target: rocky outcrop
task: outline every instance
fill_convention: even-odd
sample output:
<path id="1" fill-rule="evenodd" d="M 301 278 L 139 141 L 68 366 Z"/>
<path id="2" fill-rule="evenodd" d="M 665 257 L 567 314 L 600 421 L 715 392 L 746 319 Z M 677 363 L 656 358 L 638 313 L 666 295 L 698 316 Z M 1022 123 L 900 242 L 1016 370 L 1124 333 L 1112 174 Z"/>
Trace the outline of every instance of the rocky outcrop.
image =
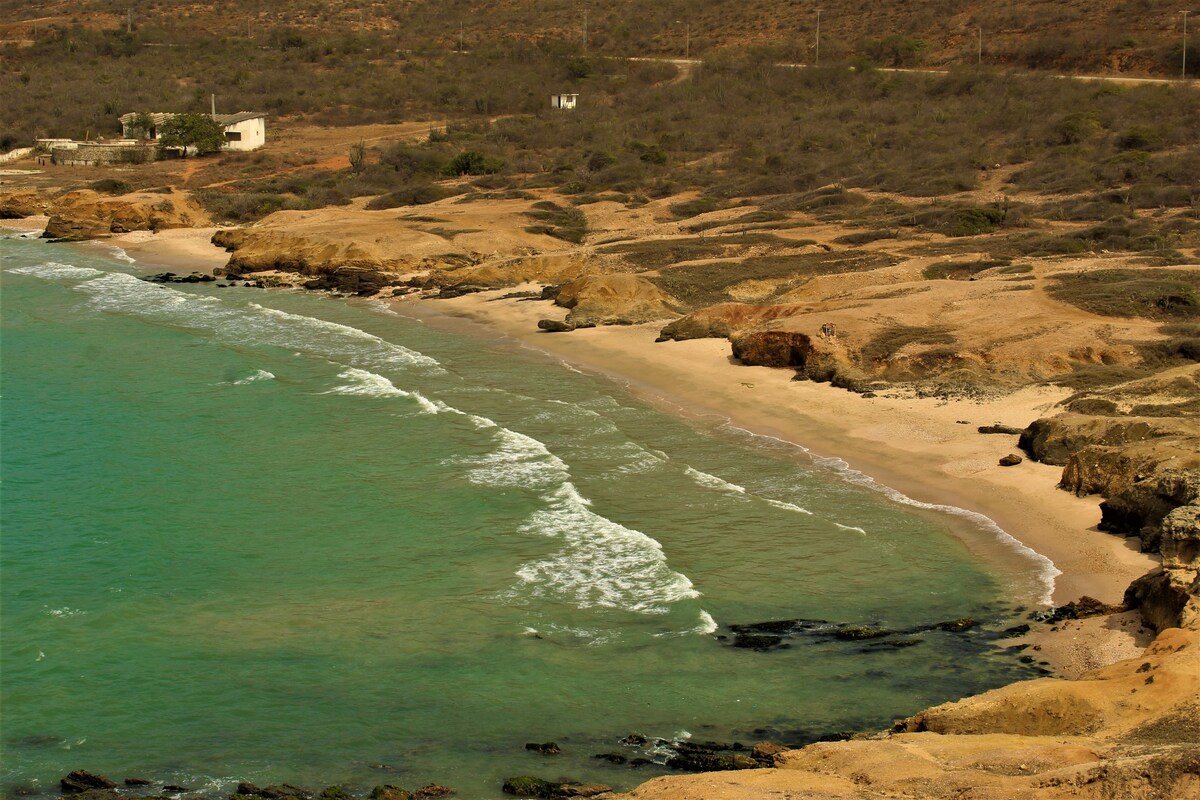
<path id="1" fill-rule="evenodd" d="M 137 193 L 112 197 L 89 190 L 78 190 L 61 195 L 50 202 L 48 210 L 49 218 L 43 237 L 64 240 L 80 240 L 102 238 L 115 234 L 147 230 L 152 231 L 201 226 L 209 223 L 206 214 L 183 193 L 160 194 L 154 193 Z"/>
<path id="2" fill-rule="evenodd" d="M 1132 444 L 1155 439 L 1186 437 L 1200 435 L 1200 426 L 1193 421 L 1167 418 L 1101 417 L 1073 412 L 1066 412 L 1053 417 L 1036 420 L 1022 432 L 1019 446 L 1040 462 L 1062 466 L 1067 465 L 1072 456 L 1089 445 L 1124 448 Z"/>
<path id="3" fill-rule="evenodd" d="M 646 279 L 631 274 L 590 274 L 562 284 L 554 298 L 555 304 L 571 310 L 566 319 L 577 326 L 581 323 L 612 324 L 636 324 L 678 316 L 678 302 Z"/>
<path id="4" fill-rule="evenodd" d="M 8 192 L 0 192 L 0 219 L 18 219 L 46 214 L 49 204 L 44 195 L 32 190 L 19 190 Z"/>
<path id="5" fill-rule="evenodd" d="M 1200 572 L 1194 569 L 1176 569 L 1164 567 L 1157 569 L 1134 581 L 1125 593 L 1125 604 L 1130 608 L 1138 609 L 1143 620 L 1157 630 L 1185 627 L 1195 628 L 1200 626 Z"/>
<path id="6" fill-rule="evenodd" d="M 736 331 L 761 328 L 769 322 L 802 313 L 802 307 L 782 305 L 761 306 L 737 303 L 724 303 L 703 308 L 688 314 L 667 325 L 660 332 L 659 341 L 671 340 L 680 341 L 701 338 L 726 338 Z"/>
<path id="7" fill-rule="evenodd" d="M 774 367 L 791 367 L 803 370 L 815 354 L 812 339 L 807 334 L 797 332 L 765 330 L 767 331 L 741 331 L 731 334 L 730 339 L 733 356 L 747 365 Z"/>
<path id="8" fill-rule="evenodd" d="M 1200 782 L 1200 643 L 1197 631 L 1174 629 L 1163 632 L 1143 655 L 1086 674 L 1076 681 L 1042 677 L 927 710 L 898 723 L 895 731 L 847 741 L 819 743 L 773 756 L 776 768 L 655 778 L 625 796 L 639 800 L 752 800 L 803 796 L 806 800 L 891 799 L 919 797 L 934 800 L 969 797 L 1014 800 L 1075 799 L 1082 800 L 1168 800 L 1195 795 Z"/>

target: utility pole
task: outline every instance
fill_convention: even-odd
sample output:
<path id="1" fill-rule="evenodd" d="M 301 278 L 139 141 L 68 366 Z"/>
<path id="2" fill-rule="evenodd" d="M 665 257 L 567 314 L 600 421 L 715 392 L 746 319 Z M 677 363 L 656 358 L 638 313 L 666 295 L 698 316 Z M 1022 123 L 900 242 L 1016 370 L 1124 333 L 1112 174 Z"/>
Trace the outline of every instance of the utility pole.
<path id="1" fill-rule="evenodd" d="M 1187 15 L 1191 12 L 1186 10 L 1181 12 L 1183 16 L 1183 48 L 1181 74 L 1181 80 L 1186 80 L 1187 46 L 1188 42 L 1187 35 Z"/>
<path id="2" fill-rule="evenodd" d="M 816 30 L 815 51 L 814 66 L 819 66 L 820 33 L 820 20 L 821 10 L 819 7 L 816 11 Z"/>
<path id="3" fill-rule="evenodd" d="M 684 24 L 685 26 L 685 50 L 684 52 L 685 60 L 690 58 L 690 22 L 685 22 L 680 20 L 676 20 L 675 25 Z"/>

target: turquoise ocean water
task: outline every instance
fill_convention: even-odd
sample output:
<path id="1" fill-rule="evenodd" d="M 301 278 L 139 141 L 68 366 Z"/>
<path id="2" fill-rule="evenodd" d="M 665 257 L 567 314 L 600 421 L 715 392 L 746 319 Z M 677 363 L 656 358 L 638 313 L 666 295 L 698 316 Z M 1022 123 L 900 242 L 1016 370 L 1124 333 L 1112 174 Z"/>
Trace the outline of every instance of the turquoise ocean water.
<path id="1" fill-rule="evenodd" d="M 666 738 L 785 740 L 888 724 L 897 716 L 1022 677 L 1024 668 L 980 634 L 927 633 L 919 646 L 864 652 L 860 642 L 806 643 L 766 653 L 728 647 L 724 625 L 794 617 L 900 627 L 973 615 L 998 628 L 1011 623 L 1012 605 L 1042 597 L 1044 564 L 1034 557 L 989 567 L 969 552 L 1009 547 L 987 523 L 907 504 L 830 462 L 813 461 L 799 448 L 712 422 L 685 422 L 646 407 L 616 384 L 505 344 L 423 324 L 375 302 L 207 285 L 162 287 L 137 280 L 138 266 L 107 249 L 9 237 L 0 242 L 3 324 L 2 668 L 3 786 L 51 789 L 70 768 L 147 777 L 227 793 L 235 780 L 351 785 L 448 783 L 467 798 L 498 796 L 503 777 L 527 773 L 631 786 L 663 770 L 614 766 L 591 759 L 630 732 Z M 523 751 L 524 742 L 554 740 L 564 749 L 554 760 Z"/>

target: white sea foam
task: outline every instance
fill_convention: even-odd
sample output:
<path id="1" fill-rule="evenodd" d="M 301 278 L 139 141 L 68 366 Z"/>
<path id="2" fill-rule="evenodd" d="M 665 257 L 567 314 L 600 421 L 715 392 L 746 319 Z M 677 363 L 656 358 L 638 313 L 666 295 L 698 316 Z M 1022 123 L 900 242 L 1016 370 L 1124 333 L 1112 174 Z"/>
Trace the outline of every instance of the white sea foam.
<path id="1" fill-rule="evenodd" d="M 40 238 L 45 229 L 10 230 L 0 235 L 0 239 L 35 239 Z"/>
<path id="2" fill-rule="evenodd" d="M 856 532 L 861 534 L 866 535 L 866 531 L 860 527 L 846 525 L 836 522 L 831 523 L 836 527 L 843 530 Z"/>
<path id="3" fill-rule="evenodd" d="M 689 466 L 685 470 L 685 474 L 691 478 L 698 484 L 707 488 L 718 490 L 728 494 L 734 494 L 745 495 L 747 491 L 745 487 L 731 483 L 711 474 L 701 471 Z"/>
<path id="4" fill-rule="evenodd" d="M 98 246 L 105 248 L 113 258 L 131 264 L 136 262 L 135 258 L 130 257 L 124 249 L 118 246 L 101 242 L 93 242 Z"/>
<path id="5" fill-rule="evenodd" d="M 259 369 L 252 374 L 244 378 L 232 381 L 232 385 L 244 385 L 252 383 L 273 380 L 276 376 L 268 371 Z"/>
<path id="6" fill-rule="evenodd" d="M 670 603 L 698 595 L 688 577 L 669 569 L 660 544 L 644 533 L 623 526 L 591 510 L 592 501 L 582 495 L 571 480 L 569 467 L 539 440 L 504 427 L 493 420 L 456 410 L 478 429 L 492 432 L 498 448 L 486 455 L 458 461 L 469 466 L 467 479 L 481 485 L 530 489 L 537 492 L 546 506 L 534 512 L 519 528 L 521 533 L 563 539 L 563 546 L 547 558 L 525 564 L 517 570 L 526 591 L 535 596 L 564 599 L 581 608 L 606 607 L 646 613 L 665 613 Z"/>
<path id="7" fill-rule="evenodd" d="M 7 270 L 12 273 L 29 275 L 49 280 L 82 279 L 94 278 L 105 274 L 103 271 L 87 267 L 82 267 L 56 262 L 45 262 L 41 264 L 14 268 Z"/>
<path id="8" fill-rule="evenodd" d="M 522 532 L 564 539 L 564 547 L 547 558 L 524 565 L 516 572 L 532 589 L 534 596 L 565 598 L 580 608 L 607 607 L 652 614 L 665 613 L 671 603 L 700 596 L 688 578 L 668 567 L 660 543 L 641 532 L 623 526 L 592 511 L 569 482 L 545 498 L 547 507 L 534 513 L 520 528 Z"/>
<path id="9" fill-rule="evenodd" d="M 780 501 L 767 498 L 760 498 L 769 505 L 782 509 L 811 516 L 813 512 L 801 506 L 783 501 Z"/>
<path id="10" fill-rule="evenodd" d="M 159 323 L 209 332 L 222 342 L 280 347 L 303 355 L 320 357 L 361 368 L 420 367 L 441 372 L 436 359 L 350 326 L 277 310 L 254 303 L 235 305 L 212 296 L 186 292 L 140 280 L 134 276 L 117 272 L 91 271 L 87 273 L 61 273 L 67 277 L 92 277 L 75 288 L 89 295 L 93 306 L 103 311 L 129 315 Z"/>
<path id="11" fill-rule="evenodd" d="M 1051 606 L 1056 576 L 1063 574 L 1050 559 L 1021 542 L 998 525 L 994 520 L 980 513 L 945 504 L 934 504 L 916 500 L 891 487 L 881 484 L 866 474 L 852 468 L 842 458 L 814 458 L 814 463 L 838 472 L 849 482 L 877 491 L 895 502 L 927 510 L 933 510 L 971 520 L 981 528 L 990 532 L 1003 544 L 1033 563 L 1036 569 L 1036 578 L 1043 589 L 1038 602 Z M 755 439 L 760 439 L 799 450 L 805 453 L 812 453 L 808 448 L 776 437 L 754 433 L 726 422 L 723 427 Z"/>
<path id="12" fill-rule="evenodd" d="M 51 609 L 47 608 L 47 615 L 59 618 L 68 618 L 86 615 L 86 611 L 78 609 L 74 609 L 69 607 L 64 607 L 57 609 Z"/>
<path id="13" fill-rule="evenodd" d="M 380 362 L 397 366 L 413 366 L 438 367 L 439 363 L 436 359 L 405 347 L 387 341 L 365 331 L 342 324 L 302 315 L 293 314 L 276 309 L 262 306 L 256 303 L 249 303 L 249 308 L 280 321 L 286 322 L 288 328 L 299 328 L 307 332 L 319 332 L 322 340 L 331 339 L 335 341 L 346 339 L 362 344 L 373 345 L 371 349 L 377 366 Z"/>
<path id="14" fill-rule="evenodd" d="M 354 395 L 374 397 L 401 397 L 413 399 L 425 414 L 437 414 L 440 410 L 439 406 L 419 393 L 398 388 L 387 378 L 379 374 L 356 368 L 349 368 L 339 373 L 338 377 L 349 382 L 329 390 L 326 394 Z"/>
<path id="15" fill-rule="evenodd" d="M 706 611 L 702 610 L 699 612 L 700 620 L 700 624 L 692 631 L 699 634 L 710 635 L 716 632 L 719 626 L 713 617 Z"/>
<path id="16" fill-rule="evenodd" d="M 911 498 L 897 490 L 879 483 L 869 476 L 852 468 L 841 458 L 824 458 L 816 460 L 819 464 L 836 470 L 849 481 L 881 493 L 895 502 L 918 508 L 937 511 L 968 519 L 980 527 L 993 533 L 1003 544 L 1036 564 L 1038 568 L 1037 576 L 1043 590 L 1039 602 L 1051 606 L 1056 576 L 1063 574 L 1050 559 L 1021 542 L 1001 528 L 995 521 L 980 513 L 945 504 L 928 503 Z"/>
<path id="17" fill-rule="evenodd" d="M 470 481 L 479 485 L 501 487 L 527 488 L 540 491 L 562 488 L 569 480 L 569 472 L 565 463 L 548 451 L 544 444 L 534 438 L 497 425 L 490 420 L 467 415 L 480 429 L 493 429 L 499 448 L 484 456 L 462 459 L 461 463 L 472 466 L 466 475 Z"/>

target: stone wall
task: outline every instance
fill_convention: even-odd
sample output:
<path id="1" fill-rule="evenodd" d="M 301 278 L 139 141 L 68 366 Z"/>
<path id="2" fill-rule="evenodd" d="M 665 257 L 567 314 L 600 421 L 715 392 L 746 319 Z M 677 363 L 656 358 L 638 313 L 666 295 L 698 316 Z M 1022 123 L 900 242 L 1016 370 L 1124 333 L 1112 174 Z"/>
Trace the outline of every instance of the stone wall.
<path id="1" fill-rule="evenodd" d="M 51 149 L 53 163 L 62 165 L 83 166 L 114 164 L 139 164 L 155 160 L 157 156 L 157 147 L 153 146 L 91 143 L 78 143 L 74 148 L 56 146 Z"/>

